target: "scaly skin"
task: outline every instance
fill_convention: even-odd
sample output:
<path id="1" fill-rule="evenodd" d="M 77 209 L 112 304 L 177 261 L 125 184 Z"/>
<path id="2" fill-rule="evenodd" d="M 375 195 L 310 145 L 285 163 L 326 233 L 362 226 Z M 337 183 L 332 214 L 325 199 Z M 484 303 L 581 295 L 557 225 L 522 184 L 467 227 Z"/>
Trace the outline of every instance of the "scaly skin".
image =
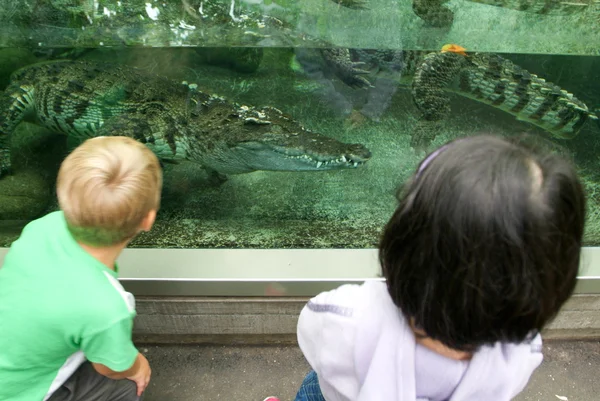
<path id="1" fill-rule="evenodd" d="M 450 113 L 450 101 L 445 92 L 453 92 L 500 109 L 522 120 L 540 127 L 555 137 L 562 139 L 572 139 L 589 119 L 598 121 L 598 117 L 581 101 L 565 90 L 525 70 L 497 54 L 477 53 L 462 55 L 451 52 L 435 52 L 426 55 L 415 73 L 412 85 L 413 100 L 422 114 L 415 134 L 412 139 L 414 147 L 426 145 L 436 136 L 435 123 L 444 120 Z"/>
<path id="2" fill-rule="evenodd" d="M 372 154 L 360 144 L 347 144 L 305 129 L 300 124 L 273 107 L 258 108 L 229 102 L 220 97 L 199 91 L 194 86 L 175 82 L 158 76 L 149 76 L 134 68 L 107 64 L 73 61 L 57 61 L 37 64 L 23 68 L 13 73 L 12 82 L 0 98 L 0 176 L 11 170 L 9 138 L 21 120 L 34 122 L 50 130 L 82 139 L 95 136 L 120 135 L 131 137 L 143 143 L 164 161 L 186 160 L 198 163 L 216 175 L 245 173 L 259 170 L 282 171 L 318 171 L 336 169 L 354 168 L 366 162 Z"/>
<path id="3" fill-rule="evenodd" d="M 360 75 L 370 73 L 359 68 L 365 63 L 352 61 L 350 55 L 350 50 L 346 48 L 328 48 L 319 50 L 325 62 L 332 71 L 335 76 L 336 76 L 347 85 L 354 88 L 362 88 L 371 86 L 370 82 L 365 78 Z"/>

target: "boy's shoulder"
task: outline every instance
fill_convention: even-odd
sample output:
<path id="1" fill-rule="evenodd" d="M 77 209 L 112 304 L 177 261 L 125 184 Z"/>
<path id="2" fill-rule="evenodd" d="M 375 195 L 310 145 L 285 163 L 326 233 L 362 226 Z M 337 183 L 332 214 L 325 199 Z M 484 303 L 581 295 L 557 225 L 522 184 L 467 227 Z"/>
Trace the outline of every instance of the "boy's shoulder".
<path id="1" fill-rule="evenodd" d="M 12 254 L 24 251 L 28 253 L 38 253 L 38 247 L 43 247 L 52 240 L 62 242 L 64 236 L 68 234 L 68 229 L 62 210 L 57 210 L 46 214 L 36 219 L 30 221 L 23 227 L 19 236 L 11 245 L 9 251 Z"/>
<path id="2" fill-rule="evenodd" d="M 116 313 L 129 314 L 134 313 L 135 305 L 133 295 L 124 290 L 117 277 L 117 273 L 109 269 L 78 245 L 69 233 L 62 211 L 55 211 L 31 222 L 23 229 L 20 237 L 12 245 L 5 259 L 3 269 L 3 280 L 17 288 L 37 289 L 37 294 L 53 303 L 66 307 L 75 312 L 86 313 L 91 318 L 95 316 L 99 319 Z"/>

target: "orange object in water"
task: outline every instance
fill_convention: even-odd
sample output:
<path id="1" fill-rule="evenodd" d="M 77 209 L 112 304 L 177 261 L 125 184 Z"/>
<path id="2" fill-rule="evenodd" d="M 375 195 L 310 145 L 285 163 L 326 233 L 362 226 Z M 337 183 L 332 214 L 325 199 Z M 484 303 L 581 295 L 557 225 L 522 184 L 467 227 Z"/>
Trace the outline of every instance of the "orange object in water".
<path id="1" fill-rule="evenodd" d="M 451 52 L 466 56 L 466 52 L 465 54 L 466 49 L 464 47 L 454 44 L 448 44 L 443 46 L 441 51 L 442 53 L 447 52 Z"/>

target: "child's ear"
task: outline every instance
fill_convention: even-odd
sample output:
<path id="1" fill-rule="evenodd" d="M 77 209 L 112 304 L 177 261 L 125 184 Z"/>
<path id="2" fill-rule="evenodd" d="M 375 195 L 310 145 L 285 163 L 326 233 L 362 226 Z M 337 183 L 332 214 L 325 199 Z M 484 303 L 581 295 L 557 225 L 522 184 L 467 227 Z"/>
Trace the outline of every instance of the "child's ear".
<path id="1" fill-rule="evenodd" d="M 150 231 L 155 221 L 156 217 L 156 210 L 150 210 L 146 216 L 142 221 L 140 229 L 143 231 Z"/>

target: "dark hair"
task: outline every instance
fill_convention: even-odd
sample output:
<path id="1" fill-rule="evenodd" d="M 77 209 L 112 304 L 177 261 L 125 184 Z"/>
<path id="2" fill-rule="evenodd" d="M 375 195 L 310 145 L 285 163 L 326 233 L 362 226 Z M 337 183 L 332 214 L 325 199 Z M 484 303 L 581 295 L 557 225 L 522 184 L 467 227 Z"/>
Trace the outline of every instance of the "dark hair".
<path id="1" fill-rule="evenodd" d="M 573 165 L 561 156 L 540 150 L 517 139 L 507 139 L 490 135 L 479 135 L 452 142 L 422 162 L 417 173 L 399 196 L 400 204 L 384 229 L 379 252 L 380 261 L 391 297 L 407 319 L 414 319 L 414 324 L 430 337 L 456 350 L 471 351 L 498 341 L 523 342 L 542 329 L 556 314 L 574 290 L 579 266 L 585 215 L 585 199 L 584 192 Z"/>

